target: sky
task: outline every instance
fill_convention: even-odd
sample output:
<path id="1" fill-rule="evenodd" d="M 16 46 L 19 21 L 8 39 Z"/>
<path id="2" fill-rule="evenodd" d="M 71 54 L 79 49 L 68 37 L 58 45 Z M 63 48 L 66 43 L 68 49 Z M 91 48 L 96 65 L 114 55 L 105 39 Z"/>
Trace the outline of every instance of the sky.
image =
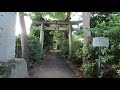
<path id="1" fill-rule="evenodd" d="M 27 33 L 28 35 L 30 31 L 30 27 L 32 23 L 32 20 L 28 17 L 30 16 L 24 16 L 26 27 Z M 72 16 L 71 21 L 75 21 L 83 19 L 81 18 L 82 12 L 72 12 L 71 18 Z M 18 14 L 17 12 L 16 26 L 16 36 L 19 34 L 21 34 L 21 28 Z M 76 28 L 78 27 L 74 25 L 73 27 Z M 83 23 L 79 24 L 82 25 L 82 24 Z"/>
<path id="2" fill-rule="evenodd" d="M 32 24 L 32 21 L 28 16 L 24 16 L 25 22 L 27 33 L 28 35 L 30 31 L 29 32 L 30 28 L 31 24 Z M 16 25 L 16 35 L 21 34 L 21 28 L 19 18 L 18 14 L 17 12 Z"/>

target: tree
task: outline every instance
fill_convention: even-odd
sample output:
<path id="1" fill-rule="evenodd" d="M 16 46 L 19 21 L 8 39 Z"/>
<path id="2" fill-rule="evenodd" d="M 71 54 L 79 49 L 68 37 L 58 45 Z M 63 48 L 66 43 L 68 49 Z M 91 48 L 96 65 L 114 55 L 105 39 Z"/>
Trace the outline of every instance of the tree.
<path id="1" fill-rule="evenodd" d="M 113 18 L 109 15 L 114 14 L 118 13 L 116 12 L 91 12 L 90 25 L 91 28 L 94 28 L 97 24 L 98 23 L 102 23 L 103 21 L 108 22 Z"/>
<path id="2" fill-rule="evenodd" d="M 28 41 L 27 36 L 25 23 L 24 16 L 24 12 L 19 12 L 19 16 L 21 28 L 22 31 L 21 36 L 21 40 L 22 54 L 22 58 L 24 58 L 28 64 L 30 54 L 29 51 L 28 45 Z"/>
<path id="3" fill-rule="evenodd" d="M 83 51 L 83 65 L 86 64 L 87 60 L 88 55 L 87 57 L 87 50 L 86 52 L 87 48 L 88 44 L 89 45 L 91 35 L 89 30 L 90 28 L 90 12 L 83 12 L 83 26 L 84 34 L 84 38 Z"/>

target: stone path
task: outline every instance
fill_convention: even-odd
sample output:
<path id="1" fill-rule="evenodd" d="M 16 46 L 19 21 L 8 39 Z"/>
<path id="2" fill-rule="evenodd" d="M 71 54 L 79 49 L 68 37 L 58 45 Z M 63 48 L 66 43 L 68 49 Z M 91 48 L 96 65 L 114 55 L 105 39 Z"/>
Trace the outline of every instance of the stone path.
<path id="1" fill-rule="evenodd" d="M 53 52 L 46 57 L 46 60 L 43 61 L 43 62 L 35 73 L 34 72 L 33 78 L 75 78 L 75 76 L 71 69 L 65 62 L 64 57 L 63 59 L 60 55 L 59 56 L 57 52 Z"/>

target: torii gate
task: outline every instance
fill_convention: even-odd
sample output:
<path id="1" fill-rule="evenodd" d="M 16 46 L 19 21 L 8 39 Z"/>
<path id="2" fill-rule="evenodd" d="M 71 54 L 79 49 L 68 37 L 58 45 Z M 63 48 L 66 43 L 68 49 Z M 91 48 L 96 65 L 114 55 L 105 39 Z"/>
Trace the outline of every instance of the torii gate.
<path id="1" fill-rule="evenodd" d="M 60 31 L 68 30 L 69 32 L 68 36 L 69 38 L 69 56 L 71 56 L 72 48 L 72 32 L 73 30 L 72 25 L 77 25 L 82 22 L 82 20 L 80 21 L 54 21 L 56 20 L 52 21 L 43 21 L 37 20 L 33 20 L 34 23 L 40 24 L 40 26 L 38 27 L 34 27 L 35 29 L 40 30 L 40 42 L 43 50 L 44 35 L 44 30 L 62 30 Z M 60 26 L 49 28 L 51 27 L 45 27 L 44 24 L 49 24 L 62 25 L 68 25 L 68 28 L 58 27 Z"/>

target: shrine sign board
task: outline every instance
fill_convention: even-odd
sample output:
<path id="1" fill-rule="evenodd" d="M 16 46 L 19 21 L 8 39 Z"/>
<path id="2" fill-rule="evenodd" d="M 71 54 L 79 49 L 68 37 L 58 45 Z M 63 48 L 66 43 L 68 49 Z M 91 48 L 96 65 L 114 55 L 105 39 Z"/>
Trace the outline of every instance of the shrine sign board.
<path id="1" fill-rule="evenodd" d="M 93 40 L 93 46 L 100 47 L 108 47 L 109 45 L 109 39 L 104 37 L 94 37 Z"/>

